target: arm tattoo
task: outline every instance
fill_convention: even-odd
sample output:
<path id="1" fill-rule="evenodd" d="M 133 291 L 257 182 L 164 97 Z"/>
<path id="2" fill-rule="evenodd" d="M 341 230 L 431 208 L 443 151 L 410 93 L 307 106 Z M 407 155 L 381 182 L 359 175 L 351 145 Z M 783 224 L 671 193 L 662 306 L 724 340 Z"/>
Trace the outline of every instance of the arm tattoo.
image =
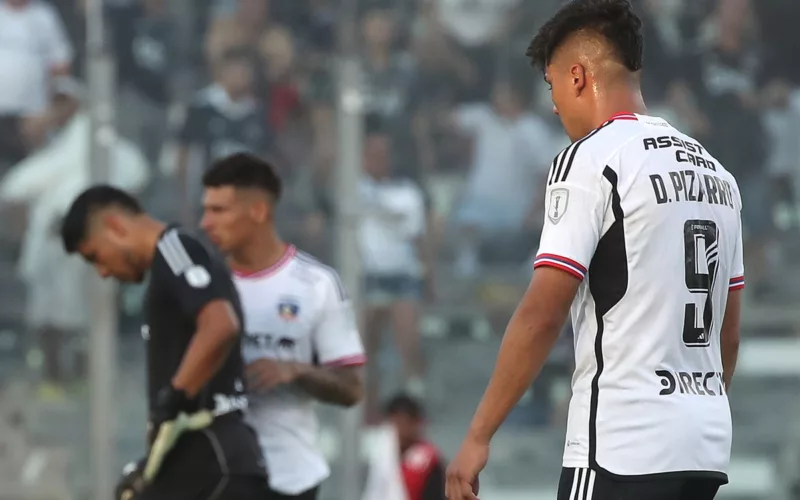
<path id="1" fill-rule="evenodd" d="M 363 374 L 360 366 L 351 366 L 347 367 L 316 367 L 299 377 L 297 381 L 298 385 L 311 395 L 320 401 L 331 404 L 346 406 L 353 406 L 361 400 L 363 393 Z"/>

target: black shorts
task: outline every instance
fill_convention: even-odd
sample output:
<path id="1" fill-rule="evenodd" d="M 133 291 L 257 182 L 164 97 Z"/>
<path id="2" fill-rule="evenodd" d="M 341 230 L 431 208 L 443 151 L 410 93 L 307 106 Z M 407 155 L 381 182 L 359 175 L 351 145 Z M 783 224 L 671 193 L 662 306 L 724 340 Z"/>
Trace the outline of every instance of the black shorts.
<path id="1" fill-rule="evenodd" d="M 318 496 L 318 486 L 311 489 L 296 495 L 289 495 L 285 494 L 269 489 L 267 494 L 262 500 L 316 500 Z"/>
<path id="2" fill-rule="evenodd" d="M 639 480 L 617 480 L 605 475 L 586 468 L 563 468 L 560 479 L 557 500 L 713 500 L 723 482 L 715 478 L 681 478 L 669 477 Z"/>
<path id="3" fill-rule="evenodd" d="M 206 500 L 210 498 L 218 500 L 263 500 L 268 490 L 267 473 L 255 432 L 247 425 L 239 414 L 228 414 L 216 418 L 209 428 L 183 434 L 167 455 L 154 481 L 137 500 Z"/>
<path id="4" fill-rule="evenodd" d="M 237 413 L 224 415 L 216 418 L 209 428 L 183 434 L 166 457 L 155 482 L 161 481 L 162 476 L 176 478 L 195 477 L 199 475 L 206 475 L 210 477 L 237 476 L 247 476 L 266 477 L 265 464 L 255 431 L 244 421 L 242 416 Z"/>
<path id="5" fill-rule="evenodd" d="M 210 476 L 198 474 L 195 478 L 185 478 L 160 480 L 149 487 L 134 500 L 206 500 L 210 499 L 219 500 L 264 500 L 268 487 L 266 478 L 250 476 Z"/>

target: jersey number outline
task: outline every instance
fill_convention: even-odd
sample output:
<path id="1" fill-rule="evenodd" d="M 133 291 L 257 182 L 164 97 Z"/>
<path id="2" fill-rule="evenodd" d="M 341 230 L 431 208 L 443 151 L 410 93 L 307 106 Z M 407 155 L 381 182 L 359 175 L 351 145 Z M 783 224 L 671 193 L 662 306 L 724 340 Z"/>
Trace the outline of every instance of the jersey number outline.
<path id="1" fill-rule="evenodd" d="M 696 301 L 685 304 L 683 335 L 683 342 L 688 347 L 706 347 L 710 345 L 712 328 L 714 324 L 713 297 L 714 287 L 717 281 L 719 264 L 718 237 L 719 233 L 716 223 L 710 220 L 691 219 L 684 222 L 685 283 L 690 294 L 704 295 L 705 299 L 701 310 Z M 702 314 L 702 326 L 697 326 L 699 314 Z"/>

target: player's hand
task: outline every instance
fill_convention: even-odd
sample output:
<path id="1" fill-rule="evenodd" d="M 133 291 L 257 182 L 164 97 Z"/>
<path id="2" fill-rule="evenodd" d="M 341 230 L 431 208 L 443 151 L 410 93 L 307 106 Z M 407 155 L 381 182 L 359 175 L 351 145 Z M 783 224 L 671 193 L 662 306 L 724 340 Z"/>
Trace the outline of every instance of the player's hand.
<path id="1" fill-rule="evenodd" d="M 480 441 L 468 436 L 462 444 L 460 449 L 446 471 L 445 495 L 448 500 L 477 500 L 479 486 L 478 475 L 486 465 L 489 455 L 489 443 Z"/>
<path id="2" fill-rule="evenodd" d="M 282 385 L 293 383 L 298 377 L 304 373 L 303 365 L 293 362 L 262 358 L 250 363 L 246 368 L 246 373 L 249 390 L 257 392 L 265 392 Z"/>
<path id="3" fill-rule="evenodd" d="M 189 414 L 197 411 L 197 407 L 196 402 L 191 400 L 188 396 L 185 391 L 179 390 L 171 386 L 167 386 L 160 390 L 150 414 L 149 430 L 148 435 L 150 436 L 149 445 L 155 440 L 158 433 L 158 429 L 166 422 L 175 421 L 180 413 L 184 413 Z"/>
<path id="4" fill-rule="evenodd" d="M 150 438 L 148 453 L 142 476 L 145 484 L 151 483 L 157 475 L 163 461 L 178 439 L 184 432 L 202 429 L 210 425 L 214 419 L 211 411 L 199 409 L 196 401 L 189 398 L 185 391 L 169 386 L 159 392 L 154 406 L 151 412 L 150 428 L 148 434 Z"/>
<path id="5" fill-rule="evenodd" d="M 130 462 L 123 468 L 122 475 L 115 488 L 114 500 L 136 500 L 137 496 L 142 492 L 146 485 L 143 476 L 145 460 L 143 459 L 137 462 Z"/>

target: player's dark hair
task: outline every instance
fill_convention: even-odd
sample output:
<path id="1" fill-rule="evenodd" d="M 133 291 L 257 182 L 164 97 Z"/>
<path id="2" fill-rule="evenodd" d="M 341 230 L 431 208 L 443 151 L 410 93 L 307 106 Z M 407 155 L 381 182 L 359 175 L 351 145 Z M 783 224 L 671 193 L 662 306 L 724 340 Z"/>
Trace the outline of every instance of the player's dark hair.
<path id="1" fill-rule="evenodd" d="M 593 32 L 604 37 L 614 48 L 620 61 L 630 71 L 639 71 L 642 67 L 643 48 L 642 23 L 628 0 L 572 0 L 561 8 L 554 16 L 543 25 L 532 41 L 526 53 L 534 67 L 546 68 L 560 45 L 572 34 L 579 31 Z"/>
<path id="2" fill-rule="evenodd" d="M 74 200 L 62 221 L 61 230 L 62 241 L 66 252 L 70 254 L 76 252 L 79 246 L 86 238 L 91 215 L 98 210 L 111 207 L 115 207 L 134 214 L 139 214 L 143 212 L 142 208 L 138 201 L 128 193 L 118 188 L 108 185 L 95 185 L 85 190 Z"/>
<path id="3" fill-rule="evenodd" d="M 405 415 L 415 419 L 420 420 L 425 418 L 425 412 L 420 402 L 406 393 L 401 393 L 394 396 L 385 404 L 384 413 L 389 416 L 394 415 Z"/>
<path id="4" fill-rule="evenodd" d="M 215 188 L 226 186 L 230 186 L 238 188 L 253 188 L 262 190 L 271 194 L 276 201 L 280 198 L 282 191 L 282 183 L 273 166 L 268 162 L 250 154 L 244 153 L 238 153 L 216 161 L 205 173 L 202 180 L 204 186 Z"/>

